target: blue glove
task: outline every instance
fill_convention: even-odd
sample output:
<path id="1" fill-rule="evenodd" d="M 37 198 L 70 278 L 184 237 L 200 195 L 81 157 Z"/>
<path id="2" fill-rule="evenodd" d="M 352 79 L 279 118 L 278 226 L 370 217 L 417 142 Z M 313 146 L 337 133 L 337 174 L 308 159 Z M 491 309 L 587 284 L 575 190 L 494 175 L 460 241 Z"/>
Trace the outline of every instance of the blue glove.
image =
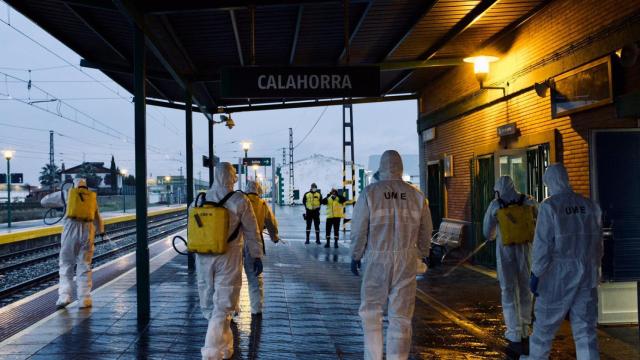
<path id="1" fill-rule="evenodd" d="M 361 260 L 353 260 L 352 258 L 351 265 L 351 272 L 356 276 L 360 275 L 359 274 L 358 268 L 359 270 L 361 267 Z"/>
<path id="2" fill-rule="evenodd" d="M 538 288 L 539 278 L 533 273 L 531 273 L 530 280 L 530 289 L 533 295 L 536 297 L 538 296 L 537 290 Z"/>
<path id="3" fill-rule="evenodd" d="M 261 259 L 260 258 L 256 258 L 254 261 L 254 271 L 256 276 L 259 276 L 263 271 L 263 264 Z"/>

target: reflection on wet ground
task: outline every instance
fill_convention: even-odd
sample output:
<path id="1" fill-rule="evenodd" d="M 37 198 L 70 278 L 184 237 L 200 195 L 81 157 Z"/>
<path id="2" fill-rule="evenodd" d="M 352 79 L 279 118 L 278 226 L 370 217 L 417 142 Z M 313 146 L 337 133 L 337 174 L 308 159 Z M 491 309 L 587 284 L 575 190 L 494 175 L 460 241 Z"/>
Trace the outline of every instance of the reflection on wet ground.
<path id="1" fill-rule="evenodd" d="M 314 244 L 304 245 L 304 224 L 300 216 L 302 208 L 278 208 L 277 213 L 283 237 L 289 243 L 275 245 L 267 240 L 267 255 L 264 260 L 265 306 L 262 318 L 250 315 L 246 277 L 243 281 L 240 303 L 242 310 L 233 325 L 235 359 L 363 359 L 363 340 L 358 311 L 360 300 L 360 278 L 352 275 L 349 269 L 350 260 L 347 237 L 343 235 L 338 250 Z M 1 349 L 3 359 L 199 359 L 208 324 L 200 312 L 195 276 L 187 271 L 185 257 L 168 258 L 167 262 L 151 274 L 152 320 L 142 333 L 137 332 L 135 274 L 125 277 L 110 288 L 96 294 L 96 306 L 79 319 L 77 308 L 67 309 L 41 326 L 42 334 L 57 333 L 61 327 L 69 327 L 63 334 L 43 343 L 33 344 L 33 333 Z M 410 359 L 505 359 L 499 286 L 496 280 L 484 273 L 461 267 L 445 277 L 451 265 L 431 269 L 419 278 Z M 603 359 L 638 359 L 638 328 L 616 328 L 603 328 L 599 333 Z M 575 359 L 575 352 L 569 327 L 565 322 L 556 339 L 551 359 Z"/>

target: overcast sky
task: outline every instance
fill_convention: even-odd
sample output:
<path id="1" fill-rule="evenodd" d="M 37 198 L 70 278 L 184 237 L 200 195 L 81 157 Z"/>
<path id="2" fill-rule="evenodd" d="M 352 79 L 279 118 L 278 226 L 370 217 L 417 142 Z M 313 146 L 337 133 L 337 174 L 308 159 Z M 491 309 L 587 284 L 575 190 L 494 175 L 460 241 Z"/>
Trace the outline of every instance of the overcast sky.
<path id="1" fill-rule="evenodd" d="M 55 130 L 55 160 L 58 167 L 63 160 L 67 168 L 79 164 L 82 160 L 104 162 L 108 166 L 112 153 L 119 167 L 134 171 L 133 118 L 133 106 L 130 94 L 99 71 L 79 67 L 80 57 L 19 13 L 0 1 L 0 149 L 13 149 L 16 153 L 12 165 L 12 172 L 24 172 L 25 182 L 36 184 L 40 169 L 49 160 L 49 130 Z M 224 161 L 236 161 L 241 154 L 239 142 L 245 139 L 253 143 L 249 156 L 282 157 L 282 147 L 288 147 L 288 127 L 294 128 L 294 144 L 298 144 L 311 129 L 326 108 L 315 107 L 311 108 L 232 114 L 237 126 L 232 131 L 221 125 L 215 127 L 215 152 Z M 366 165 L 369 156 L 391 148 L 407 154 L 416 154 L 418 150 L 418 139 L 416 131 L 416 101 L 403 101 L 354 106 L 354 118 L 356 162 Z M 185 167 L 184 112 L 147 105 L 148 145 L 148 171 L 150 176 L 177 175 L 181 166 Z M 341 107 L 329 107 L 311 133 L 295 150 L 294 159 L 301 159 L 316 153 L 342 158 L 342 122 Z M 201 167 L 201 156 L 207 152 L 207 130 L 204 116 L 194 112 L 194 176 L 206 178 L 206 170 Z M 6 164 L 1 162 L 0 171 L 6 172 Z M 53 97 L 62 101 L 41 102 Z M 30 78 L 32 87 L 28 89 L 27 83 Z"/>

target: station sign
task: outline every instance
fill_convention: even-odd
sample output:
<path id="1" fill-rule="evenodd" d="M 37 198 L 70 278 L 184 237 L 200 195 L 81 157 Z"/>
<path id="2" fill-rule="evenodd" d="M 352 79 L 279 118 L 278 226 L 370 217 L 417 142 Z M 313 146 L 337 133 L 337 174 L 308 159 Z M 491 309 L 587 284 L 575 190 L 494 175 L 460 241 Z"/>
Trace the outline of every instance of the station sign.
<path id="1" fill-rule="evenodd" d="M 249 67 L 225 67 L 221 69 L 221 98 L 237 98 L 241 99 L 254 98 L 271 98 L 280 99 L 366 97 L 380 97 L 380 70 L 378 66 L 296 67 L 247 66 Z"/>
<path id="2" fill-rule="evenodd" d="M 503 125 L 497 128 L 497 132 L 499 137 L 503 137 L 516 135 L 518 132 L 515 121 L 514 123 L 510 123 L 505 125 Z"/>
<path id="3" fill-rule="evenodd" d="M 11 184 L 22 184 L 23 182 L 23 173 L 12 173 L 11 176 Z M 0 174 L 0 184 L 6 184 L 7 182 L 7 175 L 5 174 Z"/>
<path id="4" fill-rule="evenodd" d="M 242 164 L 245 166 L 255 166 L 253 165 L 262 166 L 271 166 L 271 158 L 248 157 L 247 157 L 246 158 L 242 158 Z"/>
<path id="5" fill-rule="evenodd" d="M 219 158 L 216 156 L 214 156 L 214 164 L 212 165 L 210 160 L 208 156 L 204 155 L 202 155 L 202 161 L 203 167 L 207 168 L 218 165 L 219 163 Z"/>

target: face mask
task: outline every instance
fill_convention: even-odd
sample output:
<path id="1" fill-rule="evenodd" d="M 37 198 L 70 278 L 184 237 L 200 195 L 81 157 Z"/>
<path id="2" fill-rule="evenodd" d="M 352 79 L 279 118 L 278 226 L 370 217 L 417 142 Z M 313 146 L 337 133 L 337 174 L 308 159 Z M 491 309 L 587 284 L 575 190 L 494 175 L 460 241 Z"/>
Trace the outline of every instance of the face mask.
<path id="1" fill-rule="evenodd" d="M 315 192 L 318 190 L 315 188 L 311 188 L 311 192 Z"/>

